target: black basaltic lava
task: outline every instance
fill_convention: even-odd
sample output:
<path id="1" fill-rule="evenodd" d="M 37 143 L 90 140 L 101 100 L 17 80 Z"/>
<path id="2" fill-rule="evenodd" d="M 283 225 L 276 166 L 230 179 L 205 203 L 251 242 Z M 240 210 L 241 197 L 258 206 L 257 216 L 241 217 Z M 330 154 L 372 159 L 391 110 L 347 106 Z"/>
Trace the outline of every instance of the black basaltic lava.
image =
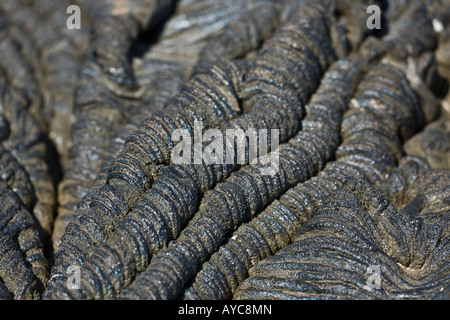
<path id="1" fill-rule="evenodd" d="M 2 0 L 0 10 L 0 299 L 445 299 L 450 297 L 450 98 L 448 91 L 450 76 L 450 2 L 446 0 L 401 1 L 397 0 L 104 0 L 98 1 Z M 184 163 L 174 160 L 180 129 L 194 140 L 201 122 L 201 134 L 211 129 L 221 137 L 211 158 L 194 159 L 196 152 L 212 154 L 210 141 L 190 144 L 192 155 L 183 154 Z M 227 132 L 253 132 L 262 132 L 257 141 L 267 141 L 266 152 L 251 160 L 251 138 L 231 136 Z M 81 29 L 68 29 L 66 23 L 70 4 L 81 8 Z M 380 7 L 381 29 L 369 28 L 367 8 L 372 5 Z M 376 283 L 369 271 L 378 270 Z"/>

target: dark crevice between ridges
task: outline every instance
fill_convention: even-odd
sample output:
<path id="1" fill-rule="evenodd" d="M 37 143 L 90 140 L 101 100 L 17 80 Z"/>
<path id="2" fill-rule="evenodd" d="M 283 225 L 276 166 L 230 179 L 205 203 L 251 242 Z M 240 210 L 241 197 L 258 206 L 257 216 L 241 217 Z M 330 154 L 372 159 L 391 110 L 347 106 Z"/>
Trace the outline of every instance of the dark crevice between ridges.
<path id="1" fill-rule="evenodd" d="M 128 52 L 128 60 L 131 65 L 133 59 L 138 58 L 142 58 L 146 52 L 148 52 L 153 45 L 157 44 L 164 29 L 165 24 L 170 17 L 174 14 L 179 3 L 179 1 L 177 0 L 175 1 L 169 1 L 168 0 L 169 4 L 164 14 L 157 17 L 157 21 L 152 22 L 148 27 L 143 29 L 139 34 L 135 40 L 131 45 Z"/>

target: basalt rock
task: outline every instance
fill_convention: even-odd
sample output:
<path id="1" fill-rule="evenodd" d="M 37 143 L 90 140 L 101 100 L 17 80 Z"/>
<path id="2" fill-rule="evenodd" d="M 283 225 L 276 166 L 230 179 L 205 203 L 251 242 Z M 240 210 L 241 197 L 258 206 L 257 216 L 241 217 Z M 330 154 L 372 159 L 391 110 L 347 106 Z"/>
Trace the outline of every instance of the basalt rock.
<path id="1" fill-rule="evenodd" d="M 34 113 L 43 128 L 48 135 L 49 140 L 55 145 L 55 151 L 59 161 L 57 163 L 65 168 L 67 164 L 69 146 L 72 142 L 72 137 L 69 129 L 74 121 L 74 91 L 79 79 L 80 70 L 83 52 L 87 45 L 90 26 L 90 20 L 87 14 L 82 14 L 82 28 L 78 30 L 71 30 L 67 28 L 66 23 L 68 16 L 66 12 L 68 7 L 73 4 L 73 1 L 61 1 L 55 2 L 44 0 L 22 1 L 15 1 L 5 0 L 0 4 L 1 8 L 11 25 L 8 34 L 13 38 L 17 39 L 17 44 L 22 51 L 21 55 L 10 55 L 11 59 L 18 61 L 30 61 L 31 67 L 25 75 L 28 77 L 34 77 L 37 82 L 32 85 L 26 84 L 27 91 L 40 95 L 39 107 Z M 15 77 L 23 75 L 13 69 L 13 64 L 6 60 L 6 64 Z"/>
<path id="2" fill-rule="evenodd" d="M 50 172 L 50 168 L 47 162 L 48 153 L 43 132 L 38 122 L 31 112 L 26 93 L 8 83 L 5 78 L 1 75 L 0 82 L 2 93 L 0 97 L 1 137 L 1 162 L 0 173 L 2 178 L 16 192 L 23 202 L 32 213 L 38 223 L 37 227 L 40 231 L 42 241 L 48 241 L 52 231 L 55 203 L 55 197 L 53 181 Z"/>
<path id="3" fill-rule="evenodd" d="M 78 218 L 68 226 L 62 240 L 61 248 L 56 257 L 56 269 L 65 270 L 70 264 L 79 263 L 72 258 L 83 259 L 92 255 L 93 246 L 114 231 L 112 242 L 121 245 L 124 241 L 117 241 L 121 228 L 120 222 L 123 218 L 126 227 L 129 219 L 147 221 L 146 214 L 156 208 L 163 216 L 165 221 L 181 218 L 181 226 L 188 222 L 182 220 L 191 216 L 197 204 L 190 204 L 191 212 L 165 212 L 167 205 L 164 195 L 166 188 L 173 189 L 174 174 L 182 179 L 193 179 L 194 189 L 187 194 L 197 197 L 223 179 L 237 168 L 237 164 L 192 166 L 170 167 L 161 170 L 161 165 L 170 163 L 170 148 L 175 144 L 169 139 L 174 130 L 184 128 L 193 136 L 194 130 L 193 119 L 201 120 L 206 127 L 218 125 L 228 129 L 254 129 L 271 128 L 280 130 L 280 141 L 291 138 L 299 128 L 299 121 L 303 116 L 303 104 L 315 88 L 302 87 L 303 83 L 318 84 L 322 72 L 335 57 L 327 36 L 327 30 L 320 23 L 326 24 L 328 10 L 320 4 L 308 8 L 313 17 L 306 17 L 302 10 L 297 11 L 299 16 L 310 19 L 298 26 L 291 22 L 281 27 L 264 45 L 254 60 L 231 62 L 223 62 L 200 68 L 181 93 L 168 103 L 166 109 L 174 108 L 179 113 L 159 114 L 153 116 L 144 122 L 142 129 L 128 138 L 128 148 L 117 158 L 107 179 L 107 184 L 101 190 L 107 190 L 113 197 L 113 201 L 119 200 L 121 207 L 112 207 L 113 202 L 101 208 L 92 203 L 90 211 L 78 213 Z M 80 237 L 83 226 L 80 222 L 90 216 L 103 230 L 103 234 L 99 234 L 100 238 L 93 238 L 89 235 Z M 286 62 L 273 60 L 273 51 L 281 51 L 292 58 Z M 298 76 L 288 80 L 289 69 L 296 61 L 300 66 Z M 179 231 L 170 231 L 167 236 L 158 241 L 163 245 L 177 236 Z M 198 103 L 195 110 L 189 109 L 189 103 L 192 99 L 192 92 L 196 92 Z M 269 73 L 278 79 L 272 84 L 265 83 L 262 78 Z M 306 40 L 306 53 L 301 53 L 300 49 L 305 47 L 298 47 L 299 40 Z M 138 175 L 128 171 L 130 165 L 142 172 Z M 124 219 L 133 204 L 137 208 Z M 100 216 L 96 211 L 101 210 L 111 211 Z M 209 108 L 208 102 L 212 100 L 214 107 L 213 111 Z M 76 252 L 72 246 L 72 242 L 78 242 Z M 55 275 L 64 280 L 64 275 L 60 272 Z M 300 17 L 293 15 L 291 21 L 296 21 Z M 274 116 L 268 117 L 265 112 L 271 111 Z M 166 131 L 161 131 L 158 127 L 165 127 Z M 143 144 L 144 140 L 155 143 Z M 238 117 L 242 109 L 244 109 L 243 115 Z M 147 191 L 154 181 L 155 185 Z M 220 93 L 211 96 L 214 91 Z M 232 143 L 226 139 L 225 144 Z M 176 208 L 175 203 L 169 207 Z M 192 200 L 192 196 L 188 196 L 188 200 Z M 156 230 L 162 227 L 155 226 Z M 192 119 L 194 111 L 196 116 Z"/>
<path id="4" fill-rule="evenodd" d="M 367 178 L 373 183 L 381 183 L 395 166 L 401 155 L 400 137 L 395 133 L 399 131 L 400 124 L 395 124 L 389 116 L 380 117 L 379 109 L 387 110 L 386 114 L 394 113 L 414 116 L 417 102 L 401 71 L 388 65 L 380 65 L 366 75 L 358 87 L 358 91 L 343 118 L 341 130 L 342 143 L 336 151 L 336 161 L 329 162 L 323 170 L 309 180 L 301 182 L 289 190 L 248 223 L 241 226 L 202 268 L 191 286 L 186 289 L 185 298 L 194 299 L 228 299 L 232 297 L 238 286 L 248 275 L 248 270 L 259 261 L 264 260 L 291 242 L 297 230 L 340 186 L 346 178 L 354 176 Z M 393 98 L 383 94 L 385 85 L 395 92 L 400 92 L 395 101 L 404 101 L 403 107 L 393 102 Z M 382 78 L 390 72 L 389 80 L 383 83 Z M 377 103 L 369 96 L 379 96 Z M 389 141 L 389 148 L 383 147 Z M 366 104 L 366 108 L 360 107 Z"/>
<path id="5" fill-rule="evenodd" d="M 377 231 L 379 239 L 386 239 L 384 245 L 378 244 L 402 268 L 390 269 L 394 263 L 385 257 L 381 258 L 385 264 L 371 264 L 374 260 L 364 265 L 367 250 L 374 251 L 376 246 L 360 244 L 361 248 L 351 247 L 349 260 L 341 258 L 347 256 L 349 247 L 344 242 L 353 242 L 354 236 L 353 230 L 362 226 L 355 223 L 348 228 L 348 217 L 340 216 L 327 222 L 326 240 L 319 235 L 324 229 L 313 235 L 305 235 L 311 239 L 289 245 L 274 256 L 263 261 L 250 271 L 253 276 L 247 280 L 235 283 L 233 289 L 240 283 L 245 282 L 235 298 L 240 299 L 373 299 L 409 299 L 444 298 L 448 293 L 448 271 L 444 264 L 434 269 L 425 262 L 425 258 L 438 260 L 437 255 L 433 258 L 431 253 L 442 250 L 432 247 L 445 240 L 448 227 L 448 184 L 445 177 L 449 171 L 440 169 L 433 170 L 426 158 L 414 155 L 410 148 L 405 148 L 406 156 L 400 160 L 400 165 L 391 171 L 388 178 L 378 188 L 368 180 L 352 177 L 345 179 L 343 185 L 327 196 L 334 198 L 329 204 L 323 199 L 318 211 L 301 227 L 297 235 L 298 239 L 305 228 L 309 232 L 328 219 L 317 218 L 321 220 L 317 225 L 312 222 L 318 215 L 336 216 L 336 207 L 345 212 L 350 212 L 358 206 L 349 202 L 344 194 L 350 188 L 352 193 L 362 201 L 382 197 L 389 206 L 391 215 L 381 213 L 386 222 L 380 223 Z M 435 134 L 435 126 L 431 125 L 406 142 L 405 146 L 414 145 L 420 137 Z M 388 282 L 389 289 L 377 287 L 369 278 L 375 269 L 389 274 L 379 278 L 378 283 Z M 319 263 L 313 263 L 308 259 L 318 256 L 318 251 L 327 251 L 327 243 L 338 243 L 327 259 L 321 253 Z M 441 230 L 436 233 L 443 237 L 427 246 L 424 239 L 432 237 L 426 232 L 434 228 Z M 225 275 L 230 279 L 230 272 L 226 273 L 223 265 L 229 265 L 222 262 L 214 265 L 217 270 L 213 278 Z M 420 245 L 413 243 L 415 236 L 408 240 L 399 240 L 401 236 L 406 237 L 417 231 L 423 225 L 424 229 L 417 232 Z M 265 290 L 259 285 L 265 281 L 276 283 L 275 290 Z M 373 220 L 364 219 L 364 215 L 355 212 L 359 220 L 371 225 Z M 390 237 L 397 237 L 397 241 L 409 249 L 399 249 Z M 287 258 L 286 252 L 291 249 L 295 250 L 295 259 Z M 328 268 L 336 268 L 337 272 L 330 276 L 326 275 Z M 204 296 L 192 295 L 193 289 L 187 290 L 189 298 L 199 298 Z M 315 279 L 320 279 L 320 283 L 313 280 L 309 273 L 314 266 Z M 273 267 L 283 269 L 279 273 L 275 274 L 268 270 Z M 370 237 L 371 230 L 359 234 L 372 241 Z M 321 244 L 313 249 L 311 240 Z M 402 219 L 401 215 L 410 219 L 409 225 Z M 371 190 L 367 195 L 361 196 L 363 190 Z M 347 232 L 348 241 L 340 237 Z M 408 257 L 415 254 L 415 258 L 400 258 L 401 255 Z M 244 271 L 254 264 L 248 262 Z M 339 229 L 340 234 L 336 236 L 332 233 Z M 393 230 L 401 230 L 404 234 L 400 235 Z M 400 225 L 387 221 L 401 221 Z M 393 235 L 385 236 L 386 232 L 393 232 Z M 230 244 L 233 253 L 238 251 Z M 237 241 L 240 235 L 236 235 L 233 240 Z M 419 246 L 420 252 L 413 252 Z M 412 261 L 419 259 L 414 265 Z M 311 221 L 314 227 L 308 225 Z"/>
<path id="6" fill-rule="evenodd" d="M 241 56 L 258 47 L 263 40 L 267 38 L 278 23 L 278 10 L 274 0 L 259 0 L 255 2 L 241 1 L 200 1 L 195 4 L 185 5 L 181 2 L 174 14 L 164 25 L 163 29 L 157 37 L 158 30 L 151 29 L 153 21 L 143 35 L 133 28 L 127 39 L 124 35 L 130 27 L 130 18 L 126 15 L 113 15 L 100 19 L 98 34 L 92 37 L 90 48 L 93 52 L 85 61 L 84 74 L 77 89 L 78 94 L 76 100 L 77 119 L 73 128 L 74 145 L 70 151 L 70 167 L 65 173 L 64 179 L 60 185 L 59 196 L 60 209 L 56 223 L 54 236 L 55 250 L 59 245 L 60 238 L 77 208 L 77 204 L 89 193 L 87 203 L 94 192 L 89 188 L 95 185 L 93 190 L 98 190 L 105 182 L 114 160 L 124 150 L 124 143 L 128 136 L 136 132 L 144 119 L 149 118 L 156 112 L 172 113 L 174 117 L 180 112 L 166 105 L 169 99 L 181 91 L 184 82 L 200 71 L 195 71 L 195 67 L 222 59 Z M 138 49 L 131 46 L 137 39 L 140 33 L 143 39 L 149 34 L 158 39 L 157 43 L 151 44 L 150 48 L 142 58 L 134 58 L 132 64 L 127 57 Z M 172 1 L 160 1 L 151 17 L 161 19 L 171 13 L 173 5 L 169 5 Z M 111 51 L 104 42 L 109 42 L 117 37 L 115 49 Z M 247 20 L 248 16 L 264 17 L 263 19 Z M 111 27 L 104 27 L 107 22 Z M 131 12 L 141 12 L 137 9 Z"/>
<path id="7" fill-rule="evenodd" d="M 431 123 L 419 134 L 408 140 L 404 147 L 406 153 L 425 158 L 432 168 L 438 169 L 439 168 L 450 168 L 450 119 L 447 113 L 443 113 L 439 119 Z"/>
<path id="8" fill-rule="evenodd" d="M 49 273 L 47 260 L 44 255 L 42 242 L 40 240 L 36 223 L 34 219 L 18 196 L 12 191 L 4 181 L 0 180 L 0 277 L 1 281 L 0 290 L 0 294 L 6 297 L 16 299 L 39 299 L 48 280 Z"/>
<path id="9" fill-rule="evenodd" d="M 250 270 L 250 276 L 237 291 L 236 299 L 439 299 L 449 295 L 449 227 L 450 223 L 448 206 L 449 196 L 449 170 L 429 170 L 416 180 L 407 205 L 401 210 L 397 209 L 385 196 L 381 191 L 365 180 L 349 179 L 330 201 L 326 202 L 298 231 L 294 243 L 285 247 L 276 254 Z M 374 281 L 370 278 L 374 271 L 379 280 Z"/>
<path id="10" fill-rule="evenodd" d="M 172 135 L 174 131 L 182 129 L 195 136 L 195 120 L 201 120 L 205 128 L 241 128 L 276 128 L 281 130 L 281 143 L 293 137 L 303 116 L 301 108 L 296 111 L 291 109 L 304 104 L 315 90 L 314 83 L 318 83 L 322 73 L 336 57 L 335 48 L 341 49 L 330 34 L 335 21 L 332 13 L 335 9 L 315 3 L 306 2 L 283 16 L 281 25 L 261 49 L 246 60 L 215 62 L 195 70 L 191 79 L 173 99 L 169 100 L 164 110 L 144 121 L 139 129 L 127 138 L 124 149 L 115 159 L 103 178 L 69 224 L 56 257 L 52 280 L 46 292 L 46 298 L 114 298 L 122 292 L 121 298 L 143 298 L 172 299 L 180 294 L 183 286 L 194 276 L 198 266 L 217 250 L 228 235 L 296 183 L 287 179 L 285 171 L 271 178 L 263 178 L 257 168 L 249 165 L 234 173 L 241 165 L 198 164 L 192 165 L 171 164 L 171 152 L 175 146 Z M 400 69 L 390 64 L 381 64 L 376 71 L 369 73 L 359 87 L 360 95 L 353 99 L 351 110 L 342 123 L 343 144 L 335 154 L 338 159 L 325 174 L 324 184 L 329 184 L 322 193 L 325 199 L 349 175 L 369 178 L 373 183 L 381 184 L 402 156 L 401 144 L 419 130 L 427 120 L 414 92 L 410 87 L 411 76 L 426 78 L 417 68 L 406 77 Z M 418 35 L 403 39 L 404 31 L 412 22 L 400 14 L 398 25 L 381 41 L 386 49 L 375 56 L 361 51 L 365 60 L 377 64 L 383 57 L 391 55 L 397 60 L 406 56 L 416 62 L 421 54 L 434 49 L 435 42 L 429 20 L 423 19 L 424 30 Z M 82 264 L 81 291 L 72 291 L 65 288 L 67 266 Z M 320 147 L 309 155 L 314 157 L 312 175 L 332 156 L 332 151 L 324 151 L 326 161 L 319 153 Z M 294 76 L 286 77 L 287 72 L 296 68 L 296 63 L 301 66 L 298 80 Z M 311 181 L 303 192 L 321 194 Z M 425 12 L 423 6 L 410 10 L 421 19 Z M 163 270 L 178 267 L 173 276 L 164 274 Z M 301 207 L 293 195 L 290 207 Z M 402 52 L 402 46 L 414 46 L 415 50 Z M 266 118 L 263 109 L 274 111 L 273 116 Z M 312 125 L 312 132 L 319 130 L 307 119 L 304 126 Z M 282 97 L 296 97 L 284 105 Z M 277 108 L 271 106 L 270 101 L 274 94 Z M 298 39 L 302 40 L 307 44 L 298 47 Z M 196 100 L 195 110 L 188 102 Z M 211 101 L 218 110 L 210 109 Z M 284 56 L 283 60 L 276 60 L 277 55 Z M 285 228 L 296 231 L 294 225 Z M 395 40 L 403 40 L 400 44 L 395 45 Z M 433 111 L 429 111 L 429 118 L 433 118 Z"/>
<path id="11" fill-rule="evenodd" d="M 340 115 L 347 104 L 358 81 L 362 62 L 357 59 L 349 59 L 336 62 L 324 76 L 322 83 L 306 109 L 308 116 L 302 120 L 302 131 L 279 149 L 278 161 L 280 167 L 270 176 L 266 171 L 269 165 L 261 164 L 247 166 L 232 174 L 230 178 L 219 184 L 212 190 L 206 193 L 198 211 L 177 239 L 170 243 L 167 249 L 160 252 L 151 262 L 148 268 L 124 291 L 123 296 L 129 298 L 139 298 L 150 297 L 158 299 L 174 299 L 180 294 L 183 287 L 195 274 L 198 267 L 213 253 L 217 250 L 228 234 L 253 217 L 271 202 L 296 183 L 306 180 L 318 172 L 334 152 L 339 140 L 336 128 L 340 121 Z M 160 272 L 173 264 L 179 264 L 184 266 L 172 275 L 164 275 Z M 328 110 L 323 107 L 329 103 L 332 96 L 334 105 Z M 305 170 L 295 170 L 305 165 Z"/>
<path id="12" fill-rule="evenodd" d="M 449 52 L 450 16 L 448 0 L 360 0 L 356 1 L 270 0 L 105 0 L 95 1 L 3 0 L 0 9 L 0 299 L 404 299 L 442 299 L 450 297 L 448 236 L 449 192 Z M 81 29 L 69 29 L 70 6 L 81 9 Z M 381 29 L 371 28 L 371 18 L 380 22 Z"/>

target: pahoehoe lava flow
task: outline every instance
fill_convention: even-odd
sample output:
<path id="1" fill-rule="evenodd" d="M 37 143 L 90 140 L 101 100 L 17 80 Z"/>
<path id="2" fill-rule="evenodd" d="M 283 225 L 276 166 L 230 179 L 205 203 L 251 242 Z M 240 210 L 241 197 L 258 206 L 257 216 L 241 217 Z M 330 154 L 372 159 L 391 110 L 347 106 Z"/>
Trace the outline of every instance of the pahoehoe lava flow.
<path id="1" fill-rule="evenodd" d="M 0 5 L 0 300 L 145 300 L 440 299 L 450 299 L 450 0 L 61 0 L 1 0 Z"/>

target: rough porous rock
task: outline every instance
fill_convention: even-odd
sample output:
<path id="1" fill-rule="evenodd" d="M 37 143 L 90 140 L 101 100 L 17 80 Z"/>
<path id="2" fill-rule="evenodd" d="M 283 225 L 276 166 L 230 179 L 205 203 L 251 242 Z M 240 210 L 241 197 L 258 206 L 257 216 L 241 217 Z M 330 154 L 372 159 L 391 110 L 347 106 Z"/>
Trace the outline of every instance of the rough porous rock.
<path id="1" fill-rule="evenodd" d="M 88 0 L 1 0 L 0 5 L 0 299 L 166 299 L 448 299 L 450 295 L 449 217 L 450 121 L 450 0 Z"/>

